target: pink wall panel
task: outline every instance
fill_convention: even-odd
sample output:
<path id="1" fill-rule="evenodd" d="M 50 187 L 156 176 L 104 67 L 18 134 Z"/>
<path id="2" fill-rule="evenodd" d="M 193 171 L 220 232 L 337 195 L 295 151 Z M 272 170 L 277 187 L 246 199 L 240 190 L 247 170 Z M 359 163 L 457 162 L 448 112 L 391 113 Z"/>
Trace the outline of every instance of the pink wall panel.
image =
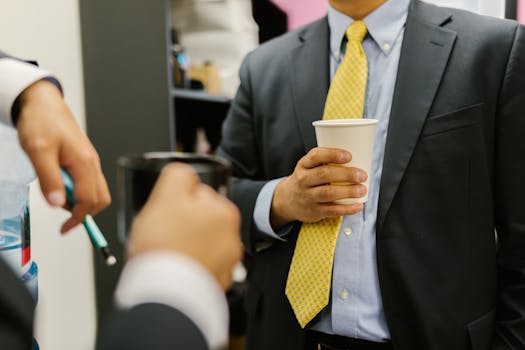
<path id="1" fill-rule="evenodd" d="M 525 24 L 525 0 L 518 0 L 518 19 L 521 23 Z"/>
<path id="2" fill-rule="evenodd" d="M 289 29 L 293 29 L 309 22 L 325 15 L 327 10 L 327 0 L 271 0 L 279 7 L 288 14 L 288 25 Z"/>

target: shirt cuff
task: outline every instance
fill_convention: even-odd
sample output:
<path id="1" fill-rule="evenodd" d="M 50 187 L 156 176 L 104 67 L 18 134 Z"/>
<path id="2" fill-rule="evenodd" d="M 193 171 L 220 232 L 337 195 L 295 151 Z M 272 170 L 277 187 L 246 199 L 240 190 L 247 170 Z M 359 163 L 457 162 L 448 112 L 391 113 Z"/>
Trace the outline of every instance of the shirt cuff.
<path id="1" fill-rule="evenodd" d="M 271 205 L 275 189 L 279 182 L 285 178 L 279 178 L 267 182 L 262 188 L 258 195 L 255 205 L 253 217 L 256 227 L 259 231 L 262 234 L 281 241 L 285 241 L 284 236 L 289 233 L 293 225 L 290 224 L 283 227 L 276 232 L 273 229 L 270 222 L 270 217 Z"/>
<path id="2" fill-rule="evenodd" d="M 160 303 L 174 308 L 180 311 L 190 318 L 197 326 L 205 337 L 210 349 L 216 349 L 224 347 L 228 340 L 228 327 L 229 323 L 228 308 L 224 292 L 210 273 L 196 261 L 182 254 L 167 251 L 143 254 L 132 259 L 127 263 L 120 277 L 115 296 L 117 307 L 127 309 L 143 303 Z"/>
<path id="3" fill-rule="evenodd" d="M 12 126 L 13 122 L 11 116 L 11 111 L 13 104 L 18 96 L 30 85 L 39 80 L 46 78 L 50 78 L 50 73 L 35 66 L 21 61 L 9 58 L 0 58 L 0 77 L 2 77 L 0 84 L 0 123 L 7 125 Z"/>

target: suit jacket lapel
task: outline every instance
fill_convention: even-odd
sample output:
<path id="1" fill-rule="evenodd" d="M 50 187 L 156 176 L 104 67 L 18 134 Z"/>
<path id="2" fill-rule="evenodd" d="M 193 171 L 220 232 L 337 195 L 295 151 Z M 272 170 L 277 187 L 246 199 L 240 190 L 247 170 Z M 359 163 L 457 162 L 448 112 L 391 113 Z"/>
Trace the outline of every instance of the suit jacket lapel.
<path id="1" fill-rule="evenodd" d="M 299 33 L 300 45 L 294 49 L 291 55 L 291 72 L 293 100 L 295 109 L 295 113 L 306 152 L 317 145 L 314 128 L 312 124 L 313 121 L 322 119 L 324 107 L 329 85 L 329 30 L 327 18 L 325 17 L 306 28 L 304 32 Z"/>
<path id="2" fill-rule="evenodd" d="M 417 1 L 413 1 L 408 15 L 398 71 L 386 143 L 379 198 L 377 224 L 379 232 L 407 167 L 419 137 L 422 127 L 431 107 L 445 69 L 456 38 L 456 33 L 441 26 L 452 18 L 446 10 Z"/>

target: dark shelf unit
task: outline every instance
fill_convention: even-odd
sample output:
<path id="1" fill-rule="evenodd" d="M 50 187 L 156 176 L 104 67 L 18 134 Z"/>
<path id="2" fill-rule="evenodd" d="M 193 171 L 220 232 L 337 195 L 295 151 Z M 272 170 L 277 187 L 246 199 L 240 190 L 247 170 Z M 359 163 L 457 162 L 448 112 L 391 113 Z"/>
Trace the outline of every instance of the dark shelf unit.
<path id="1" fill-rule="evenodd" d="M 175 88 L 171 90 L 172 97 L 191 100 L 200 101 L 221 103 L 225 103 L 227 104 L 231 103 L 231 98 L 227 96 L 222 95 L 210 94 L 200 90 L 192 90 L 179 88 Z"/>
<path id="2" fill-rule="evenodd" d="M 178 142 L 178 146 L 185 152 L 193 153 L 197 151 L 196 143 L 197 139 L 197 130 L 202 129 L 209 144 L 212 153 L 216 150 L 220 141 L 222 124 L 228 112 L 231 102 L 231 98 L 221 95 L 210 94 L 200 90 L 178 89 L 172 89 L 172 96 L 175 102 L 175 110 L 177 115 L 176 124 L 176 138 Z"/>
<path id="3" fill-rule="evenodd" d="M 99 327 L 104 326 L 104 320 L 111 308 L 114 290 L 124 260 L 123 244 L 118 240 L 116 220 L 116 158 L 123 154 L 173 150 L 175 144 L 175 125 L 169 52 L 169 14 L 170 0 L 79 0 L 80 10 L 87 132 L 100 155 L 102 168 L 107 178 L 114 202 L 109 209 L 104 211 L 95 218 L 108 240 L 119 261 L 118 265 L 110 268 L 104 265 L 98 255 L 94 254 L 98 323 Z"/>

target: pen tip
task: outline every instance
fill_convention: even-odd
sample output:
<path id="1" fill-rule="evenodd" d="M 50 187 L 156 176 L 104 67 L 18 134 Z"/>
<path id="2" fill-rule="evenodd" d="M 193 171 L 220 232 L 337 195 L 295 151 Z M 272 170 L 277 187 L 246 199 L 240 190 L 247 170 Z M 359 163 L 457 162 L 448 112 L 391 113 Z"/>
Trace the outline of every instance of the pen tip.
<path id="1" fill-rule="evenodd" d="M 113 255 L 111 255 L 107 257 L 105 261 L 107 266 L 112 266 L 116 264 L 117 260 Z"/>
<path id="2" fill-rule="evenodd" d="M 107 246 L 105 247 L 100 248 L 100 252 L 101 252 L 107 266 L 111 266 L 115 265 L 117 261 L 116 257 L 112 254 Z"/>

